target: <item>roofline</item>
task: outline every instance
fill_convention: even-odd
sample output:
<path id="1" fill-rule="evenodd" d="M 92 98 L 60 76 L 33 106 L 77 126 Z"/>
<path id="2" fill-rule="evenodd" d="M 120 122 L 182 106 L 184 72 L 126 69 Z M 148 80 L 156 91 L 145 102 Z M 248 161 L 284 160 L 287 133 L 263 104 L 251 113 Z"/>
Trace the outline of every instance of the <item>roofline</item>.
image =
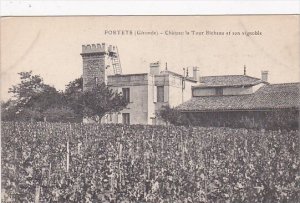
<path id="1" fill-rule="evenodd" d="M 123 77 L 121 76 L 125 77 L 128 76 L 143 75 L 148 75 L 148 73 L 136 73 L 134 74 L 121 74 L 109 75 L 106 77 Z"/>
<path id="2" fill-rule="evenodd" d="M 259 79 L 255 82 L 242 85 L 241 84 L 233 85 L 205 85 L 205 83 L 206 82 L 201 82 L 201 77 L 200 79 L 200 85 L 194 86 L 191 88 L 206 88 L 223 87 L 248 87 L 256 85 L 263 83 L 264 84 L 268 84 L 268 85 L 271 83 L 264 81 L 263 81 L 260 79 Z M 204 76 L 207 77 L 219 77 L 217 76 Z M 257 79 L 257 78 L 252 77 L 252 78 Z M 231 75 L 226 75 L 229 76 L 233 76 Z M 235 76 L 239 76 L 241 75 L 237 75 Z M 203 85 L 201 85 L 201 83 L 203 83 Z M 252 76 L 247 76 L 250 77 Z"/>
<path id="3" fill-rule="evenodd" d="M 249 77 L 254 79 L 261 80 L 261 78 L 257 78 L 252 76 L 240 74 L 236 74 L 238 75 L 222 75 L 208 76 L 200 76 L 200 79 L 206 77 L 217 77 L 232 76 L 242 76 Z"/>
<path id="4" fill-rule="evenodd" d="M 204 88 L 219 87 L 231 87 L 235 86 L 233 87 L 249 86 L 258 85 L 256 84 L 264 83 L 268 85 L 300 85 L 300 82 L 295 82 L 279 83 L 271 83 L 263 81 L 258 82 L 260 83 L 254 84 L 242 85 L 222 86 L 213 86 L 205 85 L 201 86 L 201 85 L 196 86 L 192 86 L 192 88 Z M 209 75 L 208 77 L 210 77 Z"/>
<path id="5" fill-rule="evenodd" d="M 178 73 L 168 70 L 161 70 L 163 71 L 159 71 L 161 72 L 159 73 L 163 75 L 165 71 L 166 72 L 169 73 L 173 75 L 175 75 L 179 77 L 184 77 L 184 76 Z M 166 75 L 167 75 L 167 74 L 166 73 Z"/>
<path id="6" fill-rule="evenodd" d="M 185 77 L 182 75 L 172 71 L 168 70 L 164 70 L 162 71 L 161 71 L 159 75 L 154 75 L 157 76 L 162 76 L 171 74 L 172 75 L 182 78 L 184 78 L 184 79 L 192 82 L 197 83 L 198 81 L 190 77 Z M 168 72 L 169 74 L 167 74 Z M 167 73 L 164 73 L 165 72 Z"/>
<path id="7" fill-rule="evenodd" d="M 291 82 L 287 83 L 274 83 L 268 85 L 300 85 L 300 82 Z"/>
<path id="8" fill-rule="evenodd" d="M 254 84 L 237 85 L 205 85 L 201 86 L 201 85 L 196 86 L 192 86 L 192 89 L 199 89 L 197 88 L 202 89 L 212 88 L 223 87 L 248 87 L 257 85 L 262 83 L 269 84 L 269 83 L 261 81 L 261 82 Z"/>
<path id="9" fill-rule="evenodd" d="M 186 78 L 184 79 L 192 82 L 197 83 L 198 81 L 191 78 Z"/>
<path id="10" fill-rule="evenodd" d="M 256 93 L 249 93 L 247 94 L 237 94 L 231 95 L 233 94 L 223 95 L 210 95 L 198 96 L 194 96 L 191 98 L 189 99 L 197 98 L 201 97 L 201 98 L 205 97 L 209 98 L 207 97 L 223 97 L 221 98 L 228 97 L 245 97 L 249 96 L 248 97 Z"/>
<path id="11" fill-rule="evenodd" d="M 249 109 L 251 108 L 245 109 L 216 109 L 200 110 L 182 110 L 178 109 L 179 111 L 188 113 L 189 112 L 193 113 L 200 112 L 198 113 L 209 112 L 226 112 L 243 111 L 271 111 L 275 109 L 294 109 L 299 111 L 300 109 L 300 107 L 277 107 L 269 108 L 265 108 L 261 107 L 263 108 L 257 108 Z"/>

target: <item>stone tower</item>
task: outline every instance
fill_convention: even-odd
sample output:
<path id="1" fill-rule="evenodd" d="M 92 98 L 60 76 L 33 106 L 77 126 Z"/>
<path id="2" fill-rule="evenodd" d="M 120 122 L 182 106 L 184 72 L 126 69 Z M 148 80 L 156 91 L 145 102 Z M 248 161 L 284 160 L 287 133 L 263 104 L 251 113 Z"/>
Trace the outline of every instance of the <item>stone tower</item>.
<path id="1" fill-rule="evenodd" d="M 117 49 L 115 47 L 110 45 L 108 46 L 104 43 L 100 44 L 98 44 L 82 45 L 82 51 L 81 55 L 83 60 L 83 91 L 89 90 L 96 86 L 97 85 L 106 82 L 107 75 L 109 70 L 107 70 L 108 67 L 111 71 L 112 67 L 109 66 L 109 57 L 110 57 L 116 54 L 115 50 Z"/>

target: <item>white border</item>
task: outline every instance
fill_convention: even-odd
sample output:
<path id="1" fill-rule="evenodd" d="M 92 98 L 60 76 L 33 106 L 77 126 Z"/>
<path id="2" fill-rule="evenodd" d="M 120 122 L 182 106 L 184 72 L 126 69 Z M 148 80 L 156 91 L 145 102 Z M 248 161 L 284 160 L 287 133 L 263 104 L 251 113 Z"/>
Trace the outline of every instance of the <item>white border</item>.
<path id="1" fill-rule="evenodd" d="M 243 1 L 243 0 L 228 1 L 222 0 L 202 1 L 188 0 L 184 1 L 174 0 L 112 0 L 109 1 L 105 0 L 84 0 L 80 1 L 68 0 L 1 0 L 1 16 L 54 16 L 89 15 L 210 15 L 233 14 L 300 14 L 300 0 L 288 0 L 284 1 L 280 0 L 262 0 L 264 1 L 254 0 L 251 1 L 247 0 Z"/>

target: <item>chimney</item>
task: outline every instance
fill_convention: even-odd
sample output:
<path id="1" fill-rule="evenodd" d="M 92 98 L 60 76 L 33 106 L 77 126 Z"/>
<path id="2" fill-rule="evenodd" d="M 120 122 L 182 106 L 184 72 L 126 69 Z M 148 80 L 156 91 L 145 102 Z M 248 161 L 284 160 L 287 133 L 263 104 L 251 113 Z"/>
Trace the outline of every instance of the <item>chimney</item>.
<path id="1" fill-rule="evenodd" d="M 151 63 L 150 64 L 150 74 L 155 75 L 159 75 L 160 71 L 160 62 L 158 61 L 159 62 Z"/>
<path id="2" fill-rule="evenodd" d="M 268 82 L 268 71 L 261 71 L 261 80 L 265 82 Z"/>
<path id="3" fill-rule="evenodd" d="M 199 80 L 198 75 L 198 67 L 193 67 L 193 79 L 197 81 Z"/>

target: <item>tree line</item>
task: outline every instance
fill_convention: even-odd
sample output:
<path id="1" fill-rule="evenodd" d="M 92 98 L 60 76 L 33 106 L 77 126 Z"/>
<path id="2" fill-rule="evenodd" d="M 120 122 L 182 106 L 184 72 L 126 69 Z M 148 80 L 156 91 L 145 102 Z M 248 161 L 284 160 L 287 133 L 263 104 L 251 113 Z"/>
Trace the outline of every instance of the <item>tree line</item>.
<path id="1" fill-rule="evenodd" d="M 83 91 L 83 78 L 81 77 L 74 80 L 68 83 L 64 91 L 59 91 L 54 87 L 46 84 L 41 76 L 33 74 L 32 71 L 18 73 L 20 78 L 20 82 L 10 88 L 8 92 L 12 94 L 12 98 L 5 102 L 1 102 L 1 117 L 2 121 L 38 121 L 61 122 L 81 122 L 83 117 L 96 118 L 101 119 L 106 113 L 119 111 L 126 107 L 127 103 L 120 93 L 115 92 L 107 87 L 104 83 L 98 85 L 87 91 Z"/>

